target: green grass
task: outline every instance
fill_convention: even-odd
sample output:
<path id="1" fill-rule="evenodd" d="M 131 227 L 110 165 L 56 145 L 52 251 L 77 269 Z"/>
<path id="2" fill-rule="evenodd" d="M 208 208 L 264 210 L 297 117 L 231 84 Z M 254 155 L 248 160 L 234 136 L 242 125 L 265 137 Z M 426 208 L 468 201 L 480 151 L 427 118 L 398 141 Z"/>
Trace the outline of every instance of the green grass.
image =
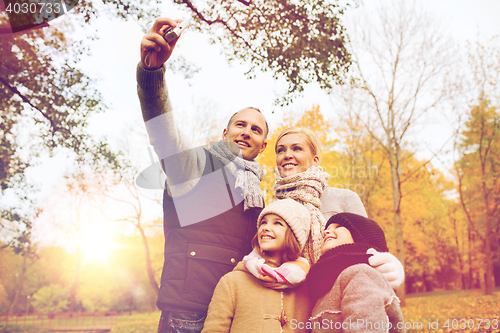
<path id="1" fill-rule="evenodd" d="M 160 317 L 161 312 L 157 310 L 157 312 L 117 316 L 117 324 L 112 328 L 112 333 L 152 333 L 157 332 L 158 324 Z"/>
<path id="2" fill-rule="evenodd" d="M 120 315 L 116 317 L 116 324 L 112 329 L 113 333 L 156 333 L 161 312 L 157 310 L 157 312 L 128 315 Z M 27 333 L 44 333 L 48 332 L 40 328 L 33 327 L 28 324 L 25 326 L 22 324 L 15 325 L 10 323 L 6 329 L 4 324 L 0 324 L 0 333 L 16 333 L 20 332 Z"/>
<path id="3" fill-rule="evenodd" d="M 32 327 L 31 325 L 27 324 L 26 325 L 20 324 L 14 325 L 16 324 L 9 324 L 6 328 L 5 324 L 0 324 L 0 332 L 3 333 L 21 333 L 19 332 L 26 333 L 44 333 L 48 332 L 40 328 Z"/>

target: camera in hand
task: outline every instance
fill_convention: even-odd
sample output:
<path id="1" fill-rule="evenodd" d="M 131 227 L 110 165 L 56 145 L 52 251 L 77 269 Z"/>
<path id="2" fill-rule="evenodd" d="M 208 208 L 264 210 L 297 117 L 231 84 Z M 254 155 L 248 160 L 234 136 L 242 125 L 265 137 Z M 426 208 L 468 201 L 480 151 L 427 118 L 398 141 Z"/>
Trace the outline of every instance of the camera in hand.
<path id="1" fill-rule="evenodd" d="M 183 31 L 185 30 L 189 23 L 185 20 L 179 23 L 178 23 L 176 27 L 171 27 L 167 28 L 163 34 L 164 39 L 169 43 L 178 38 Z"/>

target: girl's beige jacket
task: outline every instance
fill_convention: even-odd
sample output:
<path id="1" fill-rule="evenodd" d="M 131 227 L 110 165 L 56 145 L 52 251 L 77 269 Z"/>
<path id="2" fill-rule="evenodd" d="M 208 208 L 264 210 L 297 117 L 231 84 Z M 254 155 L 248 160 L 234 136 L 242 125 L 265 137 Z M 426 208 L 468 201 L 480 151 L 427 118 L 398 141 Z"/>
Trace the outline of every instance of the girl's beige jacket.
<path id="1" fill-rule="evenodd" d="M 305 282 L 295 288 L 276 290 L 265 287 L 248 271 L 240 261 L 233 271 L 223 276 L 216 287 L 209 307 L 207 316 L 202 333 L 226 332 L 237 333 L 251 333 L 309 332 L 310 323 L 308 323 L 312 308 L 307 292 Z"/>

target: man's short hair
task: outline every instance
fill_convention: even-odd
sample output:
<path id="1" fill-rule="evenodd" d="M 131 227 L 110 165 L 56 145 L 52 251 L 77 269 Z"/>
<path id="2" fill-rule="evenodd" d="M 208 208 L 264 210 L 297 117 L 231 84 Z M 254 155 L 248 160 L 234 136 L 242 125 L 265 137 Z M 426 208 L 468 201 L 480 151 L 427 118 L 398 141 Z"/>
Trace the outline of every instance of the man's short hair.
<path id="1" fill-rule="evenodd" d="M 241 111 L 248 109 L 252 109 L 257 111 L 262 114 L 261 110 L 255 107 L 246 107 L 236 112 L 231 116 L 229 120 L 226 128 L 229 130 L 229 127 L 234 117 Z M 267 139 L 267 136 L 269 132 L 269 127 L 267 121 L 264 116 L 264 118 L 266 127 L 264 133 L 265 131 L 265 139 Z"/>

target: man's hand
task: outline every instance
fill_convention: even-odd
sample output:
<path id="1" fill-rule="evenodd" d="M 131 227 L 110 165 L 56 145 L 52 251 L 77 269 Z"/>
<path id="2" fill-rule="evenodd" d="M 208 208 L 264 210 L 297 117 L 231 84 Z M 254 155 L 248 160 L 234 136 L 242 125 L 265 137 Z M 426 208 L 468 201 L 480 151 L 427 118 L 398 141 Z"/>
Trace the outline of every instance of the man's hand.
<path id="1" fill-rule="evenodd" d="M 379 253 L 375 249 L 371 248 L 367 250 L 367 254 L 374 254 L 368 259 L 371 266 L 381 273 L 393 289 L 397 289 L 404 281 L 404 270 L 402 265 L 396 257 L 390 253 L 386 252 Z"/>
<path id="2" fill-rule="evenodd" d="M 155 22 L 153 26 L 143 38 L 141 42 L 140 53 L 141 51 L 141 66 L 146 69 L 156 69 L 158 68 L 169 59 L 178 40 L 178 38 L 168 44 L 163 37 L 163 33 L 170 27 L 174 27 L 183 20 L 175 20 L 168 18 L 158 18 Z"/>

